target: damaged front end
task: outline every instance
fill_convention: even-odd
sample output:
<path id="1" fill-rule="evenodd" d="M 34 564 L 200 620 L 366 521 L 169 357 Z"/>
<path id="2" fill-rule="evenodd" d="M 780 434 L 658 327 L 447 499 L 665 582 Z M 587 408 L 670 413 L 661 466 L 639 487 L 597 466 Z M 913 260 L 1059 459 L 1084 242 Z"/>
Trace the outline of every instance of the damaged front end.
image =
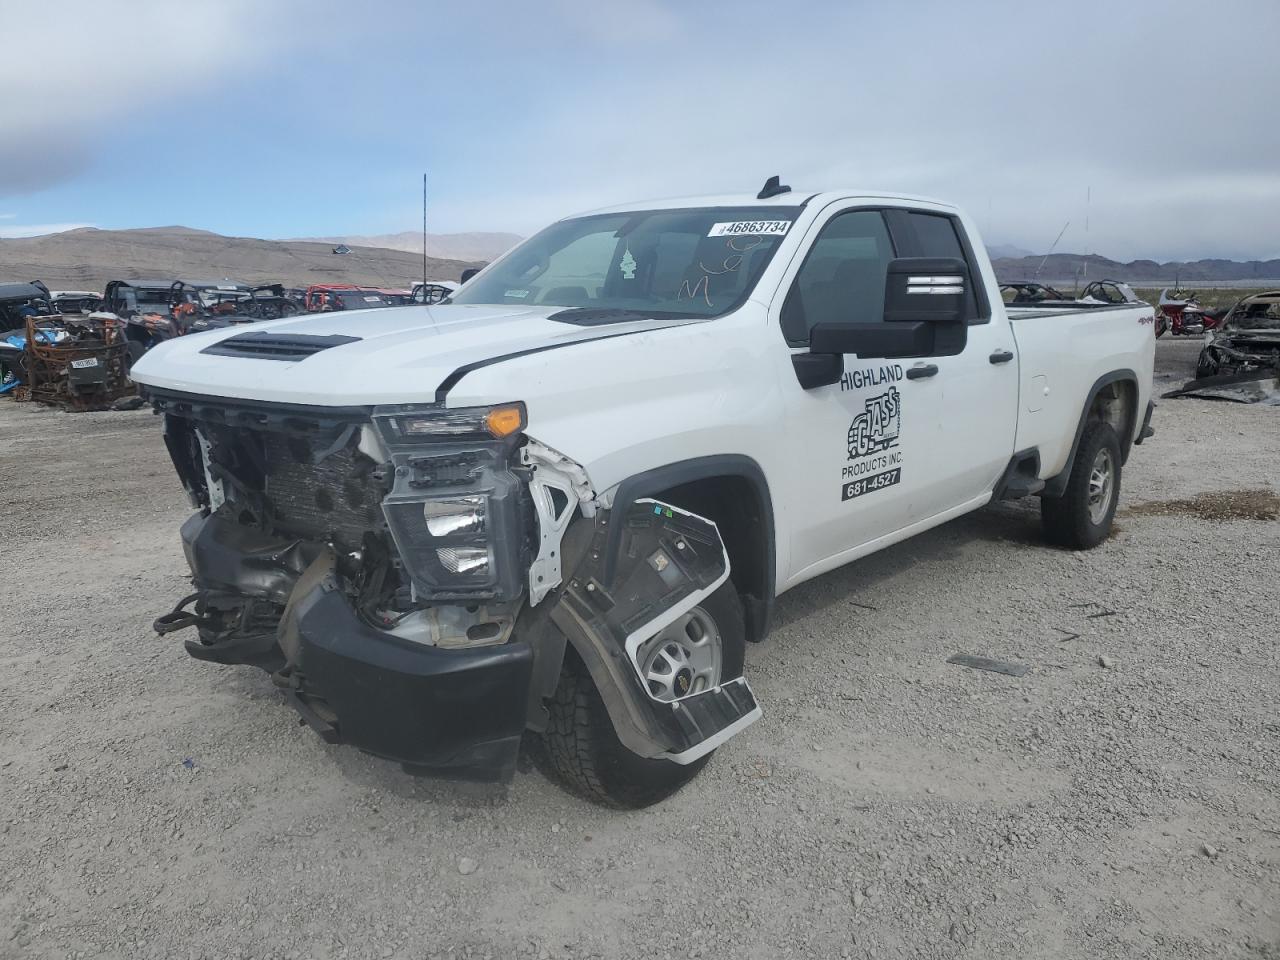
<path id="1" fill-rule="evenodd" d="M 524 729 L 545 723 L 543 702 L 555 689 L 567 638 L 587 663 L 623 742 L 638 754 L 688 763 L 760 715 L 744 680 L 737 678 L 673 703 L 647 696 L 633 657 L 637 637 L 653 634 L 728 577 L 728 560 L 714 524 L 648 500 L 616 507 L 597 499 L 582 467 L 526 436 L 523 405 L 450 410 L 435 404 L 367 408 L 319 408 L 191 396 L 154 389 L 149 398 L 165 419 L 165 442 L 197 512 L 181 527 L 195 592 L 155 623 L 160 634 L 194 626 L 185 648 L 197 659 L 266 669 L 304 719 L 322 736 L 399 762 L 413 772 L 481 779 L 509 778 Z"/>
<path id="2" fill-rule="evenodd" d="M 328 740 L 346 742 L 409 765 L 500 776 L 509 772 L 525 721 L 532 652 L 511 634 L 525 595 L 523 576 L 532 551 L 528 486 L 515 472 L 522 408 L 507 406 L 495 432 L 495 412 L 414 407 L 329 409 L 187 397 L 154 391 L 153 406 L 165 416 L 165 440 L 179 474 L 199 512 L 184 524 L 181 535 L 197 592 L 155 624 L 160 633 L 194 625 L 198 634 L 185 642 L 192 657 L 223 663 L 247 663 L 269 671 L 310 724 Z"/>

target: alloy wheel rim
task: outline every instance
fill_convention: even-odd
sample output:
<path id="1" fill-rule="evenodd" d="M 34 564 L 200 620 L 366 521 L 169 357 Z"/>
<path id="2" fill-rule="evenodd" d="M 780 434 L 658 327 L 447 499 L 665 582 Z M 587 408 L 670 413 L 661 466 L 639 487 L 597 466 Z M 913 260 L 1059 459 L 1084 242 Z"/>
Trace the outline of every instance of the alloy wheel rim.
<path id="1" fill-rule="evenodd" d="M 1114 461 L 1110 450 L 1104 448 L 1098 451 L 1090 472 L 1088 491 L 1088 508 L 1091 521 L 1095 526 L 1102 522 L 1108 511 L 1114 485 Z"/>

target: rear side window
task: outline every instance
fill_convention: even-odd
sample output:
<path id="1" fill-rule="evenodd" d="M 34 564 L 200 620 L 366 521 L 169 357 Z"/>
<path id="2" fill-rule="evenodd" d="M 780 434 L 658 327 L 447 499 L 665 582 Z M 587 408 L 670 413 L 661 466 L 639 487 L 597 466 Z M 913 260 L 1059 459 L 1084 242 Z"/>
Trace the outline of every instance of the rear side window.
<path id="1" fill-rule="evenodd" d="M 794 347 L 808 344 L 810 330 L 818 323 L 878 322 L 883 320 L 885 282 L 888 264 L 894 257 L 894 248 L 881 212 L 877 210 L 857 210 L 836 215 L 820 232 L 791 286 L 781 312 L 781 327 L 788 343 Z"/>

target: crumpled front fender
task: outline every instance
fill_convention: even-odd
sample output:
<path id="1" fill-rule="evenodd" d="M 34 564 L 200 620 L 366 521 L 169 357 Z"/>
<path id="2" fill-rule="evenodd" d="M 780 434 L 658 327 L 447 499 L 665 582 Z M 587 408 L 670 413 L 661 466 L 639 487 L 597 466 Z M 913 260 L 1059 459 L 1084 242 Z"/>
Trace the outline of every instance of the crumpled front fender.
<path id="1" fill-rule="evenodd" d="M 711 690 L 669 702 L 654 699 L 642 679 L 635 658 L 639 645 L 701 602 L 729 579 L 729 559 L 715 523 L 659 501 L 643 499 L 577 522 L 570 569 L 550 611 L 551 619 L 578 651 L 602 697 L 621 742 L 638 755 L 689 764 L 762 716 L 745 677 L 728 678 Z M 611 540 L 609 536 L 610 524 L 622 524 L 622 533 Z"/>

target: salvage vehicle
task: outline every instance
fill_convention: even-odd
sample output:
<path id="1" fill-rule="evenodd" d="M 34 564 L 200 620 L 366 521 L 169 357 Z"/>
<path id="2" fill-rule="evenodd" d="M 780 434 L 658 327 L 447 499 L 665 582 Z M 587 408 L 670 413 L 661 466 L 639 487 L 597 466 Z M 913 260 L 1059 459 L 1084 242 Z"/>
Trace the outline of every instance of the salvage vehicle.
<path id="1" fill-rule="evenodd" d="M 276 283 L 256 286 L 233 294 L 215 294 L 213 305 L 206 305 L 205 309 L 191 318 L 186 332 L 196 332 L 294 316 L 302 312 L 300 303 L 286 295 L 282 284 Z"/>
<path id="2" fill-rule="evenodd" d="M 49 291 L 46 285 L 39 281 L 27 282 L 0 282 L 0 395 L 16 390 L 26 382 L 26 347 L 27 339 L 26 322 L 28 318 L 49 316 L 54 312 Z M 51 342 L 52 333 L 43 333 L 42 337 Z"/>
<path id="3" fill-rule="evenodd" d="M 0 340 L 0 362 L 12 369 L 14 376 L 0 388 L 1 393 L 12 389 L 15 397 L 80 411 L 107 409 L 113 402 L 134 393 L 134 386 L 128 376 L 132 358 L 121 321 L 108 315 L 92 314 L 88 316 L 74 315 L 28 316 L 22 337 L 9 335 Z M 6 351 L 17 346 L 18 356 L 11 358 Z"/>
<path id="4" fill-rule="evenodd" d="M 101 294 L 93 291 L 73 290 L 55 290 L 50 292 L 50 298 L 52 306 L 54 312 L 61 314 L 82 313 L 87 314 L 97 310 L 101 301 Z"/>
<path id="5" fill-rule="evenodd" d="M 1190 396 L 1246 402 L 1280 403 L 1280 291 L 1269 291 L 1242 298 L 1226 311 L 1220 328 L 1212 332 L 1197 360 L 1196 379 L 1165 395 L 1169 397 Z"/>
<path id="6" fill-rule="evenodd" d="M 777 595 L 819 575 L 994 501 L 1038 494 L 1048 539 L 1069 548 L 1093 548 L 1108 536 L 1130 447 L 1149 436 L 1154 345 L 1150 306 L 1097 306 L 1077 311 L 1006 308 L 973 221 L 952 205 L 893 194 L 792 192 L 773 177 L 758 194 L 619 206 L 556 222 L 481 271 L 444 304 L 297 318 L 179 338 L 154 349 L 133 371 L 164 425 L 165 442 L 195 510 L 180 531 L 195 590 L 155 623 L 160 633 L 195 627 L 184 647 L 197 659 L 262 667 L 316 732 L 430 775 L 509 778 L 525 731 L 541 738 L 549 771 L 577 792 L 603 803 L 631 808 L 660 801 L 691 779 L 716 749 L 763 715 L 743 669 L 746 643 L 764 639 Z"/>
<path id="7" fill-rule="evenodd" d="M 410 299 L 412 303 L 423 304 L 433 304 L 441 302 L 446 299 L 459 289 L 460 284 L 454 281 L 440 280 L 425 281 L 416 283 L 412 287 Z"/>
<path id="8" fill-rule="evenodd" d="M 1088 284 L 1078 299 L 1077 303 L 1118 304 L 1124 304 L 1147 305 L 1127 283 L 1115 280 L 1101 279 Z"/>
<path id="9" fill-rule="evenodd" d="M 112 280 L 106 284 L 98 312 L 115 317 L 122 321 L 126 339 L 131 345 L 135 358 L 159 343 L 185 333 L 187 322 L 179 317 L 181 307 L 193 312 L 199 304 L 198 293 L 193 289 L 185 289 L 182 281 L 173 279 L 140 279 L 136 280 Z"/>
<path id="10" fill-rule="evenodd" d="M 1207 331 L 1219 327 L 1226 310 L 1209 310 L 1202 306 L 1194 292 L 1175 289 L 1172 293 L 1166 288 L 1161 291 L 1155 316 L 1155 337 L 1161 337 L 1167 332 L 1174 336 L 1201 336 Z"/>
<path id="11" fill-rule="evenodd" d="M 352 285 L 312 285 L 306 289 L 303 302 L 306 312 L 326 312 L 342 310 L 360 310 L 397 305 L 392 294 L 379 288 L 363 287 Z M 408 296 L 408 291 L 399 291 L 401 295 Z"/>
<path id="12" fill-rule="evenodd" d="M 999 288 L 1003 302 L 1007 305 L 1018 305 L 1018 306 L 1051 302 L 1068 304 L 1074 302 L 1074 297 L 1062 293 L 1050 286 L 1032 281 L 1011 281 L 999 284 Z"/>
<path id="13" fill-rule="evenodd" d="M 45 284 L 39 281 L 30 282 L 0 282 L 0 331 L 23 329 L 28 316 L 47 315 L 54 312 L 51 302 L 51 295 Z"/>

